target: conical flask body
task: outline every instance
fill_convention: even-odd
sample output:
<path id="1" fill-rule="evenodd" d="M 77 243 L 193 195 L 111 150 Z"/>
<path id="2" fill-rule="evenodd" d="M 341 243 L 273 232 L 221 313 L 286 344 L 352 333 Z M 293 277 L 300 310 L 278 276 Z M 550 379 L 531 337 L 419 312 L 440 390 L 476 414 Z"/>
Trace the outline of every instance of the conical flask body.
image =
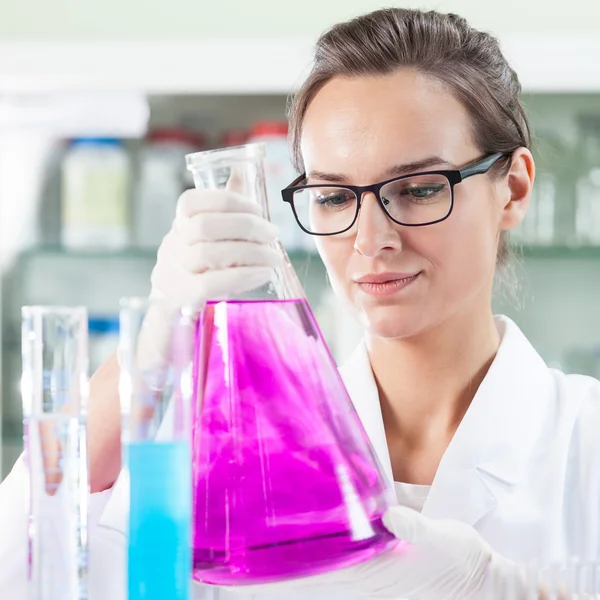
<path id="1" fill-rule="evenodd" d="M 396 542 L 380 521 L 393 499 L 385 477 L 283 248 L 278 245 L 283 267 L 274 269 L 272 280 L 265 288 L 244 296 L 210 301 L 199 315 L 195 339 L 193 439 L 193 488 L 194 492 L 193 569 L 195 580 L 216 585 L 240 585 L 296 578 L 357 564 L 391 548 Z"/>

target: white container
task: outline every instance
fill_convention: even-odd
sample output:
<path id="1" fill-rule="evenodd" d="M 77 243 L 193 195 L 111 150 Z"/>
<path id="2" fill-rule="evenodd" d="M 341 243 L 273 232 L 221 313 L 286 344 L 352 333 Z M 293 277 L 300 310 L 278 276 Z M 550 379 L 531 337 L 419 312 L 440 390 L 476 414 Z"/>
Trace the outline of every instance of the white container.
<path id="1" fill-rule="evenodd" d="M 295 221 L 292 211 L 289 205 L 283 201 L 281 191 L 293 181 L 297 176 L 291 162 L 287 138 L 288 124 L 283 121 L 261 121 L 254 124 L 250 132 L 248 143 L 264 143 L 266 147 L 265 172 L 270 218 L 280 228 L 280 239 L 286 250 L 293 251 L 303 248 L 303 240 L 304 234 Z"/>
<path id="2" fill-rule="evenodd" d="M 576 226 L 579 242 L 584 245 L 589 245 L 600 246 L 600 168 L 591 168 L 588 174 L 578 178 L 576 190 Z"/>
<path id="3" fill-rule="evenodd" d="M 533 236 L 528 242 L 533 245 L 552 245 L 555 241 L 555 222 L 557 181 L 555 176 L 551 173 L 542 171 L 537 175 L 532 194 L 532 209 L 535 213 L 530 216 L 535 217 Z"/>
<path id="4" fill-rule="evenodd" d="M 129 241 L 129 204 L 131 169 L 129 157 L 120 140 L 109 138 L 85 138 L 72 141 L 62 166 L 62 241 L 64 246 L 81 249 L 117 249 L 125 247 Z"/>
<path id="5" fill-rule="evenodd" d="M 138 247 L 149 249 L 156 249 L 170 228 L 175 215 L 177 200 L 181 193 L 188 187 L 193 187 L 193 182 L 185 166 L 185 155 L 203 149 L 204 141 L 200 135 L 189 132 L 183 129 L 172 128 L 155 130 L 150 134 L 147 146 L 141 151 L 139 179 L 136 187 L 133 213 L 135 242 Z"/>
<path id="6" fill-rule="evenodd" d="M 579 244 L 599 246 L 600 242 L 600 118 L 596 115 L 581 115 L 579 119 L 579 133 L 577 161 L 578 175 L 576 182 L 576 231 Z"/>

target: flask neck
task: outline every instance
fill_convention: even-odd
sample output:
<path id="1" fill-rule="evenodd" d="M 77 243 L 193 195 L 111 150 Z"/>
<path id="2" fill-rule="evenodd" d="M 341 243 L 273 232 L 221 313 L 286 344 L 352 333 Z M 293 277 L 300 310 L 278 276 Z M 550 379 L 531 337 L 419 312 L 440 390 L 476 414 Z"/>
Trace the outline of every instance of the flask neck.
<path id="1" fill-rule="evenodd" d="M 252 201 L 260 207 L 263 217 L 270 220 L 266 191 L 265 176 L 262 160 L 239 160 L 234 162 L 222 163 L 209 163 L 193 170 L 194 184 L 197 189 L 218 189 L 227 190 L 242 196 L 248 201 Z"/>
<path id="2" fill-rule="evenodd" d="M 251 144 L 235 148 L 218 150 L 190 155 L 186 157 L 188 168 L 193 174 L 195 186 L 200 189 L 215 189 L 226 190 L 241 196 L 247 201 L 256 203 L 260 208 L 263 217 L 270 221 L 270 217 L 266 189 L 266 182 L 264 164 L 265 149 L 263 144 Z M 227 300 L 275 300 L 304 299 L 304 293 L 283 246 L 278 241 L 273 244 L 273 249 L 282 256 L 280 265 L 270 269 L 270 273 L 260 273 L 261 281 L 257 284 L 248 280 L 243 292 L 227 296 Z"/>

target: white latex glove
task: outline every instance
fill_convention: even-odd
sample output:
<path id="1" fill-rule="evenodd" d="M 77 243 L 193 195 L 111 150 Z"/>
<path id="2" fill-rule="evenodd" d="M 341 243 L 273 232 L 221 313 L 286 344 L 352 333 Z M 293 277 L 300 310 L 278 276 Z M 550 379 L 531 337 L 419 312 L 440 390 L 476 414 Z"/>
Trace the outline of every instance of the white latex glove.
<path id="1" fill-rule="evenodd" d="M 222 189 L 214 190 L 192 190 L 186 191 L 178 200 L 176 217 L 170 231 L 165 237 L 158 251 L 157 262 L 151 277 L 152 285 L 151 298 L 166 299 L 177 306 L 199 306 L 208 299 L 214 299 L 251 290 L 268 282 L 274 266 L 279 265 L 280 256 L 269 244 L 275 241 L 277 234 L 277 227 L 262 217 L 260 206 L 236 192 Z"/>
<path id="2" fill-rule="evenodd" d="M 278 228 L 262 217 L 259 205 L 237 192 L 226 189 L 191 189 L 182 194 L 178 202 L 176 216 L 171 229 L 164 239 L 158 251 L 157 262 L 151 275 L 152 287 L 150 295 L 151 304 L 145 317 L 139 345 L 142 350 L 139 360 L 145 367 L 153 367 L 163 363 L 172 331 L 172 315 L 175 310 L 184 306 L 199 309 L 208 299 L 219 299 L 249 291 L 267 283 L 271 277 L 273 267 L 280 265 L 281 255 L 270 245 L 276 240 Z"/>
<path id="3" fill-rule="evenodd" d="M 475 600 L 524 598 L 524 586 L 519 577 L 519 571 L 515 565 L 495 552 L 472 527 L 458 521 L 430 519 L 407 507 L 399 506 L 388 510 L 384 518 L 384 524 L 401 542 L 392 550 L 376 558 L 356 566 L 302 579 L 272 584 L 238 587 L 237 591 L 244 593 L 266 594 L 270 598 L 284 598 L 292 589 L 302 591 L 309 599 L 311 590 L 319 587 L 345 597 L 385 600 Z"/>

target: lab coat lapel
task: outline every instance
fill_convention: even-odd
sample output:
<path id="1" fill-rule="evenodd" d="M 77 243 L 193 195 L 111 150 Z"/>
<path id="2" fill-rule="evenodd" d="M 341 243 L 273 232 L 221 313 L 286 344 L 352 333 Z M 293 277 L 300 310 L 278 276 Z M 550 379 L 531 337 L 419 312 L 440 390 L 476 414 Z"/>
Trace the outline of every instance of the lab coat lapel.
<path id="1" fill-rule="evenodd" d="M 506 497 L 525 472 L 535 443 L 540 433 L 544 414 L 547 414 L 547 401 L 551 397 L 552 383 L 550 373 L 546 365 L 516 325 L 507 317 L 497 317 L 496 321 L 502 340 L 497 355 L 441 460 L 423 511 L 424 515 L 433 518 L 451 518 L 474 525 L 498 505 Z M 393 477 L 377 389 L 364 340 L 340 371 L 356 410 L 364 426 L 386 475 L 393 482 Z"/>
<path id="2" fill-rule="evenodd" d="M 393 477 L 391 464 L 376 384 L 372 372 L 365 342 L 362 341 L 351 356 L 340 369 L 340 373 L 350 396 L 356 411 L 370 440 L 385 475 L 392 486 Z"/>
<path id="3" fill-rule="evenodd" d="M 441 460 L 429 495 L 422 512 L 427 517 L 456 519 L 474 525 L 506 498 L 525 472 L 541 430 L 544 415 L 548 413 L 548 402 L 551 397 L 552 381 L 548 368 L 519 329 L 510 319 L 499 317 L 495 320 L 502 338 L 497 355 Z"/>

